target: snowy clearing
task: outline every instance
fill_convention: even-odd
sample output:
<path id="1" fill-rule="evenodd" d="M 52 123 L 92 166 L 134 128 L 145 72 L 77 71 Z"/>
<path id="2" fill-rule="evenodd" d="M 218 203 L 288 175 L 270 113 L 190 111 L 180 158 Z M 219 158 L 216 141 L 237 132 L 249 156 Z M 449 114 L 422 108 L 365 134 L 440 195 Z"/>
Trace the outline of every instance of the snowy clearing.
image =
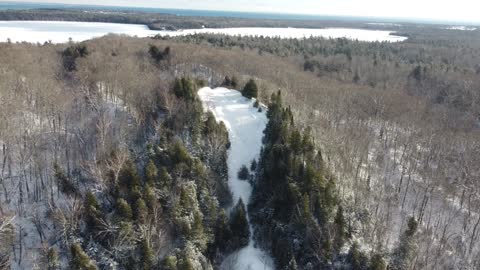
<path id="1" fill-rule="evenodd" d="M 207 33 L 216 34 L 222 34 L 234 36 L 258 36 L 302 39 L 311 37 L 338 38 L 344 37 L 355 40 L 371 42 L 377 41 L 400 42 L 406 40 L 406 37 L 392 35 L 393 31 L 366 30 L 360 29 L 338 28 L 315 29 L 295 28 L 259 28 L 255 27 L 243 28 L 231 28 L 215 29 L 211 28 L 197 29 L 190 29 L 175 31 L 161 31 L 149 30 L 147 26 L 143 25 L 125 24 L 81 22 L 41 21 L 0 21 L 0 42 L 5 42 L 9 39 L 13 42 L 17 42 L 42 43 L 51 41 L 53 43 L 64 43 L 70 40 L 78 42 L 94 38 L 103 36 L 110 33 L 119 34 L 123 34 L 131 36 L 146 37 L 157 35 L 166 36 L 177 36 Z"/>
<path id="2" fill-rule="evenodd" d="M 228 155 L 228 170 L 229 178 L 228 183 L 233 195 L 234 203 L 240 198 L 248 205 L 252 191 L 252 188 L 248 181 L 243 181 L 237 178 L 237 173 L 243 164 L 249 165 L 252 160 L 259 158 L 260 151 L 262 144 L 263 131 L 267 122 L 267 118 L 264 110 L 260 113 L 253 105 L 255 100 L 250 100 L 244 97 L 238 91 L 221 88 L 212 89 L 207 87 L 199 90 L 198 94 L 203 102 L 205 107 L 212 112 L 218 121 L 223 121 L 228 129 L 231 146 Z M 250 239 L 249 245 L 229 256 L 222 265 L 224 269 L 247 270 L 268 270 L 273 269 L 272 259 L 263 251 L 255 247 L 252 239 Z"/>

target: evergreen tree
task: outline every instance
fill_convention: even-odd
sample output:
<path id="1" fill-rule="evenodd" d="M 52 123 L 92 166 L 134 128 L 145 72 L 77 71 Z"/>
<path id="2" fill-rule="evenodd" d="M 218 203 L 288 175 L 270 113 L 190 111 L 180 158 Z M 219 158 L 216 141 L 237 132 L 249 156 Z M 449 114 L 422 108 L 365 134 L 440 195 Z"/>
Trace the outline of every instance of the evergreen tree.
<path id="1" fill-rule="evenodd" d="M 227 87 L 231 87 L 231 83 L 232 84 L 231 80 L 229 76 L 225 76 L 224 81 L 222 84 L 222 85 Z"/>
<path id="2" fill-rule="evenodd" d="M 56 163 L 55 162 L 54 167 L 55 178 L 60 191 L 67 195 L 72 195 L 76 193 L 77 191 L 76 187 L 75 187 L 71 181 L 65 174 L 58 164 Z"/>
<path id="3" fill-rule="evenodd" d="M 169 190 L 172 185 L 172 179 L 167 170 L 165 167 L 161 167 L 159 176 L 160 188 L 163 190 L 169 191 Z"/>
<path id="4" fill-rule="evenodd" d="M 237 179 L 244 180 L 248 180 L 250 174 L 249 173 L 248 167 L 247 169 L 246 165 L 242 165 L 242 166 L 238 172 L 237 177 L 239 178 Z"/>
<path id="5" fill-rule="evenodd" d="M 163 269 L 166 270 L 177 270 L 177 257 L 173 256 L 168 256 L 164 259 L 163 264 Z"/>
<path id="6" fill-rule="evenodd" d="M 149 53 L 151 57 L 155 60 L 156 64 L 158 64 L 162 61 L 171 59 L 170 58 L 170 47 L 166 47 L 163 51 L 158 48 L 158 47 L 154 45 L 150 45 L 149 49 Z"/>
<path id="7" fill-rule="evenodd" d="M 417 230 L 418 224 L 414 217 L 409 217 L 408 223 L 406 231 L 401 235 L 398 247 L 394 250 L 389 268 L 395 270 L 404 270 L 408 269 L 415 254 L 416 247 L 415 240 L 415 235 Z"/>
<path id="8" fill-rule="evenodd" d="M 146 168 L 146 173 L 145 171 L 146 178 L 147 185 L 154 186 L 157 180 L 158 174 L 158 170 L 156 166 L 152 160 L 150 160 Z"/>
<path id="9" fill-rule="evenodd" d="M 292 256 L 292 258 L 286 268 L 286 270 L 298 270 L 298 267 L 294 256 Z"/>
<path id="10" fill-rule="evenodd" d="M 250 234 L 249 226 L 246 214 L 245 206 L 242 200 L 243 199 L 239 199 L 238 203 L 232 211 L 230 219 L 230 229 L 233 235 L 233 239 L 232 242 L 238 244 L 237 249 L 248 245 Z"/>
<path id="11" fill-rule="evenodd" d="M 180 79 L 176 78 L 174 84 L 174 88 L 173 86 L 174 94 L 179 98 L 183 98 L 187 101 L 194 101 L 196 98 L 196 86 L 192 80 L 187 78 L 182 78 Z"/>
<path id="12" fill-rule="evenodd" d="M 46 256 L 47 260 L 47 270 L 55 270 L 59 269 L 60 265 L 58 254 L 55 248 L 51 247 L 49 248 L 48 248 Z"/>
<path id="13" fill-rule="evenodd" d="M 347 261 L 350 265 L 352 270 L 353 269 L 359 270 L 366 269 L 367 269 L 367 259 L 366 257 L 359 249 L 358 243 L 354 242 L 351 247 L 348 254 L 347 259 Z"/>
<path id="14" fill-rule="evenodd" d="M 70 265 L 70 269 L 75 270 L 96 270 L 98 269 L 94 261 L 91 260 L 78 243 L 76 243 L 71 245 L 71 254 Z"/>
<path id="15" fill-rule="evenodd" d="M 124 166 L 121 171 L 119 176 L 119 180 L 120 188 L 130 204 L 133 204 L 141 195 L 140 187 L 141 183 L 141 179 L 138 174 L 137 169 L 134 163 L 130 159 Z"/>
<path id="16" fill-rule="evenodd" d="M 304 221 L 304 223 L 309 223 L 312 219 L 312 217 L 310 209 L 310 200 L 308 194 L 304 194 L 302 198 L 302 214 Z"/>
<path id="17" fill-rule="evenodd" d="M 82 58 L 88 56 L 89 53 L 87 47 L 84 45 L 77 45 L 75 46 L 71 46 L 66 48 L 62 53 L 62 58 L 64 70 L 68 72 L 72 72 L 77 70 L 77 67 L 76 62 L 77 58 Z"/>
<path id="18" fill-rule="evenodd" d="M 204 134 L 208 135 L 211 134 L 215 133 L 215 132 L 217 129 L 217 122 L 215 117 L 212 112 L 208 111 L 206 114 L 207 118 L 205 122 L 204 129 Z"/>
<path id="19" fill-rule="evenodd" d="M 144 189 L 144 200 L 149 211 L 149 213 L 153 213 L 153 210 L 156 209 L 157 205 L 157 199 L 154 188 L 148 184 L 147 184 Z"/>
<path id="20" fill-rule="evenodd" d="M 140 242 L 139 246 L 140 260 L 141 269 L 144 270 L 148 270 L 153 269 L 154 261 L 154 256 L 152 248 L 149 246 L 148 242 L 144 239 Z"/>
<path id="21" fill-rule="evenodd" d="M 132 219 L 133 217 L 132 209 L 131 208 L 127 201 L 121 198 L 118 198 L 116 204 L 116 211 L 119 216 L 127 221 Z"/>
<path id="22" fill-rule="evenodd" d="M 135 211 L 134 215 L 136 220 L 141 223 L 145 223 L 147 219 L 148 215 L 148 209 L 145 202 L 142 198 L 140 198 L 136 201 L 135 206 Z"/>
<path id="23" fill-rule="evenodd" d="M 334 247 L 338 252 L 342 248 L 345 242 L 346 234 L 346 223 L 344 217 L 343 210 L 342 206 L 338 206 L 337 212 L 334 220 L 335 230 L 335 234 Z"/>
<path id="24" fill-rule="evenodd" d="M 229 251 L 233 235 L 229 224 L 229 220 L 224 210 L 222 210 L 219 215 L 217 221 L 215 229 L 215 246 L 219 248 L 221 250 L 225 250 Z"/>
<path id="25" fill-rule="evenodd" d="M 231 86 L 233 89 L 237 89 L 238 85 L 238 79 L 234 76 L 232 76 L 231 81 Z"/>
<path id="26" fill-rule="evenodd" d="M 183 260 L 183 262 L 180 269 L 178 270 L 195 270 L 194 266 L 190 258 L 186 257 Z"/>
<path id="27" fill-rule="evenodd" d="M 248 98 L 257 98 L 258 94 L 258 88 L 256 82 L 252 79 L 250 79 L 244 87 L 242 91 L 242 95 Z"/>
<path id="28" fill-rule="evenodd" d="M 201 251 L 205 250 L 207 243 L 208 240 L 206 234 L 205 236 L 204 228 L 202 220 L 202 215 L 200 211 L 195 211 L 194 216 L 194 218 L 191 232 L 190 233 L 190 237 Z"/>
<path id="29" fill-rule="evenodd" d="M 88 228 L 90 232 L 93 232 L 100 226 L 101 222 L 101 215 L 102 213 L 100 207 L 96 198 L 91 192 L 87 192 L 85 199 L 84 208 L 84 212 L 85 210 L 87 228 Z"/>
<path id="30" fill-rule="evenodd" d="M 177 142 L 173 144 L 169 150 L 170 156 L 173 163 L 176 164 L 182 163 L 189 164 L 191 163 L 191 159 L 189 154 L 187 150 L 183 144 L 181 142 L 177 141 Z"/>
<path id="31" fill-rule="evenodd" d="M 254 159 L 253 159 L 250 166 L 250 170 L 253 172 L 255 172 L 257 168 L 257 161 Z"/>
<path id="32" fill-rule="evenodd" d="M 371 257 L 370 262 L 369 270 L 386 270 L 386 264 L 383 258 L 380 254 L 375 254 Z"/>

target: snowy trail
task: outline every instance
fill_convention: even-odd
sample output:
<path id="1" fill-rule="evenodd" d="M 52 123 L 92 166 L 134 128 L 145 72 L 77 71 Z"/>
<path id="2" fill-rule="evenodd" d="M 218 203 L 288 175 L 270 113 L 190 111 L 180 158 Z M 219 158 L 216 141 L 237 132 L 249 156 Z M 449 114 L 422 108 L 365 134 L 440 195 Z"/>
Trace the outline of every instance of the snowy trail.
<path id="1" fill-rule="evenodd" d="M 254 101 L 245 98 L 237 91 L 224 88 L 219 88 L 213 89 L 206 87 L 199 90 L 198 94 L 204 105 L 207 108 L 213 113 L 217 121 L 223 121 L 228 129 L 231 146 L 228 156 L 228 171 L 229 177 L 228 184 L 233 196 L 234 204 L 241 198 L 247 206 L 252 192 L 252 186 L 246 181 L 238 180 L 237 173 L 243 164 L 249 166 L 253 159 L 258 159 L 262 143 L 263 131 L 267 123 L 267 118 L 265 112 L 260 113 L 253 106 Z M 232 254 L 226 259 L 222 265 L 222 269 L 237 270 L 272 270 L 273 263 L 271 258 L 263 251 L 255 247 L 253 239 L 251 238 L 248 246 Z"/>

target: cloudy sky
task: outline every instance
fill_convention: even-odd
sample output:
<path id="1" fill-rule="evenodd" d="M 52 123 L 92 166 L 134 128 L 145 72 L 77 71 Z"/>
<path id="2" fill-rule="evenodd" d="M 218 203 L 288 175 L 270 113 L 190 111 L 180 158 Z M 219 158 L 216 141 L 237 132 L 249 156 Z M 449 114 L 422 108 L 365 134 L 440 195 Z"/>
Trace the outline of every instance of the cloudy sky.
<path id="1" fill-rule="evenodd" d="M 8 0 L 18 2 L 34 2 L 55 3 L 105 5 L 149 7 L 212 10 L 244 11 L 311 14 L 326 15 L 364 16 L 381 17 L 410 18 L 418 18 L 447 20 L 471 22 L 480 22 L 480 0 L 402 0 L 252 0 L 136 0 L 134 1 L 128 0 L 21 0 L 17 1 L 13 0 Z"/>

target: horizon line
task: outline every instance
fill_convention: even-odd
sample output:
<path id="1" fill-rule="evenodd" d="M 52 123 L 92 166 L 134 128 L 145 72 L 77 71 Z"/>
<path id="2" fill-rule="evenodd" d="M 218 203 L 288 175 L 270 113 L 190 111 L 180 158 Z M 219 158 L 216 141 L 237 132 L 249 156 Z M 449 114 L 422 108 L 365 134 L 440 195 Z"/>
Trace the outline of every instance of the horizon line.
<path id="1" fill-rule="evenodd" d="M 243 14 L 262 14 L 266 15 L 295 16 L 300 16 L 297 18 L 277 18 L 275 19 L 298 20 L 306 20 L 300 17 L 310 17 L 314 20 L 326 20 L 319 17 L 325 17 L 340 18 L 363 21 L 372 22 L 376 20 L 381 20 L 375 22 L 401 23 L 417 23 L 445 25 L 452 24 L 460 25 L 465 24 L 475 26 L 480 26 L 480 21 L 465 21 L 449 19 L 428 18 L 406 17 L 361 16 L 353 15 L 331 14 L 317 14 L 309 13 L 287 12 L 265 11 L 248 11 L 234 10 L 212 9 L 184 8 L 159 7 L 143 6 L 113 5 L 91 4 L 75 4 L 67 3 L 45 2 L 34 2 L 0 1 L 0 6 L 12 4 L 21 5 L 45 5 L 69 7 L 80 7 L 96 9 L 105 8 L 126 9 L 123 11 L 130 11 L 127 9 L 145 9 L 169 11 L 188 11 L 209 12 L 232 13 L 240 15 Z M 194 15 L 181 15 L 169 12 L 164 12 L 167 14 L 188 17 L 193 17 Z M 221 17 L 223 16 L 202 15 L 195 15 L 200 17 Z M 233 16 L 224 16 L 225 17 L 229 17 L 233 18 Z M 29 9 L 36 9 L 34 8 L 26 8 Z M 248 19 L 248 17 L 242 17 L 244 18 Z M 234 17 L 237 18 L 243 18 L 241 17 Z"/>

